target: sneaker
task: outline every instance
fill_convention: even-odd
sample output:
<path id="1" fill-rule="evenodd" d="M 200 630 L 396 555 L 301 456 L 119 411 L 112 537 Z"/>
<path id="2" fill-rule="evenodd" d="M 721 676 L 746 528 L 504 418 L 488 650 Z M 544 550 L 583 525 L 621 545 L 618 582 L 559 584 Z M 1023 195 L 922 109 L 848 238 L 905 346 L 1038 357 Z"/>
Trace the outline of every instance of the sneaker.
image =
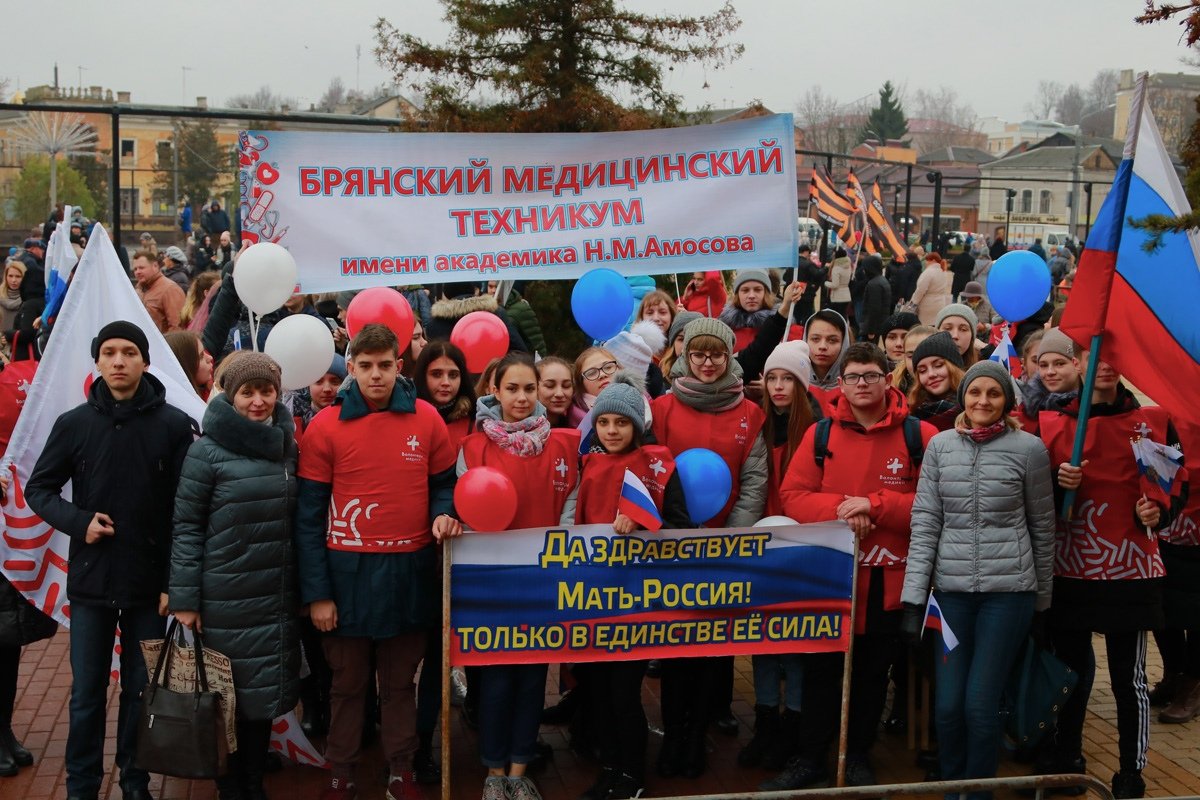
<path id="1" fill-rule="evenodd" d="M 460 668 L 454 667 L 451 671 L 451 687 L 452 691 L 451 700 L 451 706 L 460 707 L 464 704 L 467 694 L 467 686 L 465 674 Z"/>
<path id="2" fill-rule="evenodd" d="M 626 773 L 621 773 L 608 795 L 608 800 L 635 800 L 640 797 L 644 789 L 641 781 Z"/>
<path id="3" fill-rule="evenodd" d="M 442 773 L 439 764 L 434 760 L 430 751 L 423 749 L 419 749 L 414 754 L 412 760 L 412 770 L 416 777 L 416 783 L 424 785 L 435 785 L 440 783 Z"/>
<path id="4" fill-rule="evenodd" d="M 352 779 L 341 777 L 332 777 L 327 787 L 320 794 L 320 800 L 354 800 L 357 796 L 357 788 Z"/>
<path id="5" fill-rule="evenodd" d="M 1141 798 L 1145 796 L 1146 784 L 1138 770 L 1129 771 L 1123 770 L 1114 775 L 1112 781 L 1113 797 L 1117 800 L 1124 798 Z"/>
<path id="6" fill-rule="evenodd" d="M 510 796 L 508 782 L 506 778 L 502 776 L 489 776 L 485 780 L 482 797 L 482 800 L 509 800 Z"/>
<path id="7" fill-rule="evenodd" d="M 533 781 L 528 776 L 523 776 L 515 777 L 511 776 L 507 778 L 508 789 L 511 800 L 544 800 Z"/>
<path id="8" fill-rule="evenodd" d="M 856 787 L 877 785 L 876 777 L 865 755 L 849 756 L 846 763 L 845 779 L 847 786 Z"/>
<path id="9" fill-rule="evenodd" d="M 423 800 L 423 795 L 417 784 L 415 774 L 411 771 L 397 775 L 393 774 L 389 778 L 386 793 L 386 800 Z"/>
<path id="10" fill-rule="evenodd" d="M 611 791 L 616 783 L 620 773 L 612 767 L 604 767 L 600 772 L 595 782 L 586 790 L 581 794 L 579 800 L 607 800 Z"/>
<path id="11" fill-rule="evenodd" d="M 830 779 L 828 771 L 823 765 L 818 765 L 798 755 L 790 760 L 783 771 L 777 777 L 761 782 L 757 788 L 761 791 L 777 791 L 802 789 L 828 783 Z"/>

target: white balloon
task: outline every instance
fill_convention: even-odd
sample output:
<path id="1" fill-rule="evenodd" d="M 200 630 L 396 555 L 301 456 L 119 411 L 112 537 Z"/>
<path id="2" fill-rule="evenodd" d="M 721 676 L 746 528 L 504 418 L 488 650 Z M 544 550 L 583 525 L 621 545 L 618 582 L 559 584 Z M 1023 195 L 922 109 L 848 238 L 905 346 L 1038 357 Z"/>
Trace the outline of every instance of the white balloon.
<path id="1" fill-rule="evenodd" d="M 327 325 L 318 318 L 305 314 L 294 314 L 283 319 L 274 326 L 267 337 L 264 350 L 280 366 L 282 373 L 281 381 L 283 388 L 293 390 L 305 387 L 314 382 L 329 370 L 334 357 L 334 344 L 332 335 Z"/>
<path id="2" fill-rule="evenodd" d="M 294 259 L 285 247 L 270 242 L 260 242 L 249 247 L 240 253 L 234 269 L 236 288 L 239 298 L 251 311 L 261 316 L 279 309 L 294 292 L 297 278 L 297 267 Z"/>
<path id="3" fill-rule="evenodd" d="M 800 524 L 788 517 L 780 515 L 766 517 L 755 523 L 754 527 L 769 527 L 776 526 L 795 525 Z"/>

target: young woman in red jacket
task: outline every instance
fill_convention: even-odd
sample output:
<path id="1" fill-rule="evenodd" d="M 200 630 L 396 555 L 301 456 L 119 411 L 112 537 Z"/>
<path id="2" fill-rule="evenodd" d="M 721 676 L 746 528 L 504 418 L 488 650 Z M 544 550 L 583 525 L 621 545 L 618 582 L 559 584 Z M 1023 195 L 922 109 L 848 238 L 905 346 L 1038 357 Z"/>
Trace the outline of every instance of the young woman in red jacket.
<path id="1" fill-rule="evenodd" d="M 583 457 L 577 498 L 565 507 L 561 524 L 610 524 L 618 535 L 636 534 L 640 526 L 617 509 L 626 470 L 630 471 L 646 486 L 668 529 L 690 528 L 683 492 L 670 450 L 661 445 L 643 445 L 645 421 L 642 378 L 623 370 L 615 375 L 611 384 L 600 393 L 593 408 L 596 448 L 604 452 L 593 452 Z M 582 800 L 622 800 L 639 796 L 644 787 L 647 725 L 641 699 L 641 687 L 647 664 L 645 660 L 600 662 L 587 665 L 587 696 L 592 704 L 586 715 L 594 729 L 592 738 L 599 746 L 602 769 L 595 783 L 581 796 Z"/>
<path id="2" fill-rule="evenodd" d="M 504 472 L 514 484 L 518 499 L 516 516 L 508 529 L 558 526 L 569 496 L 575 492 L 578 479 L 579 432 L 568 429 L 552 429 L 538 398 L 538 371 L 528 354 L 512 352 L 500 360 L 494 372 L 495 394 L 481 398 L 476 406 L 480 431 L 464 438 L 456 470 L 460 476 L 474 466 L 489 466 Z M 545 664 L 482 666 L 479 677 L 479 743 L 482 761 L 488 770 L 483 793 L 484 800 L 541 800 L 535 784 L 526 776 L 526 767 L 536 754 L 536 742 L 543 703 L 547 668 Z"/>
<path id="3" fill-rule="evenodd" d="M 683 357 L 673 364 L 669 377 L 673 391 L 652 401 L 653 431 L 658 442 L 676 453 L 697 447 L 712 450 L 724 459 L 732 476 L 731 494 L 723 509 L 711 520 L 699 521 L 710 527 L 750 527 L 761 518 L 766 499 L 768 450 L 760 434 L 764 420 L 763 410 L 744 398 L 741 367 L 733 357 L 734 337 L 728 326 L 717 320 L 702 318 L 690 322 L 684 329 Z M 678 774 L 698 778 L 706 764 L 705 739 L 710 719 L 726 717 L 732 692 L 732 657 L 665 660 L 662 675 L 663 746 L 658 761 L 658 770 L 665 778 Z"/>
<path id="4" fill-rule="evenodd" d="M 465 356 L 459 348 L 451 343 L 439 340 L 430 343 L 422 349 L 414 370 L 414 380 L 417 396 L 433 405 L 446 423 L 452 447 L 457 451 L 463 439 L 474 431 L 476 397 L 468 376 Z"/>

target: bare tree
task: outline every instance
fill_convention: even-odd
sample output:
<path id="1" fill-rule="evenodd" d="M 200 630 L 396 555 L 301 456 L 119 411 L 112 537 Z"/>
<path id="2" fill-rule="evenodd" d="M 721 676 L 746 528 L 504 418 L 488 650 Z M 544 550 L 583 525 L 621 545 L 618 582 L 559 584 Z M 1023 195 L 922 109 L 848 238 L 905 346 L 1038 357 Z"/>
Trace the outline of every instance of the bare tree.
<path id="1" fill-rule="evenodd" d="M 1084 92 L 1077 83 L 1073 83 L 1064 89 L 1055 107 L 1056 120 L 1066 125 L 1078 125 L 1082 120 L 1084 112 L 1089 106 Z"/>
<path id="2" fill-rule="evenodd" d="M 1051 114 L 1056 108 L 1064 90 L 1062 84 L 1056 81 L 1040 80 L 1038 84 L 1035 96 L 1024 108 L 1037 119 L 1049 119 Z"/>
<path id="3" fill-rule="evenodd" d="M 912 119 L 922 119 L 930 122 L 917 141 L 919 153 L 922 154 L 950 146 L 978 146 L 978 118 L 972 106 L 966 101 L 960 99 L 956 89 L 943 85 L 934 90 L 918 89 L 908 102 Z"/>
<path id="4" fill-rule="evenodd" d="M 804 144 L 806 149 L 838 153 L 847 152 L 859 143 L 859 131 L 869 110 L 869 104 L 865 98 L 850 104 L 843 104 L 831 95 L 826 94 L 819 85 L 814 85 L 806 91 L 795 107 L 797 124 L 804 133 Z"/>
<path id="5" fill-rule="evenodd" d="M 1101 69 L 1094 76 L 1086 91 L 1086 99 L 1088 107 L 1104 108 L 1115 103 L 1119 74 L 1117 69 Z"/>
<path id="6" fill-rule="evenodd" d="M 226 103 L 229 108 L 239 108 L 272 111 L 279 111 L 285 106 L 296 108 L 296 98 L 286 97 L 276 93 L 268 86 L 264 85 L 252 93 L 235 95 L 228 98 Z"/>
<path id="7" fill-rule="evenodd" d="M 316 110 L 326 112 L 334 112 L 338 106 L 344 104 L 347 100 L 347 92 L 344 84 L 340 76 L 336 76 L 331 79 L 326 90 L 316 104 Z"/>

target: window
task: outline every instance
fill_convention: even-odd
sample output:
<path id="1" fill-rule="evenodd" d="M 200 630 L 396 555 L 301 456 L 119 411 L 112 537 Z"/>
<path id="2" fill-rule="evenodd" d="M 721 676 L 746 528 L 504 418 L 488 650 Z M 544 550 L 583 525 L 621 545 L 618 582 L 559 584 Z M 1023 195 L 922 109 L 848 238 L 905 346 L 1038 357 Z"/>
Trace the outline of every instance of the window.
<path id="1" fill-rule="evenodd" d="M 1050 190 L 1044 189 L 1040 191 L 1039 204 L 1039 209 L 1038 213 L 1045 215 L 1051 214 L 1052 194 Z"/>
<path id="2" fill-rule="evenodd" d="M 171 166 L 173 162 L 173 148 L 170 140 L 156 142 L 156 155 L 157 161 L 156 165 L 160 168 L 167 168 Z"/>
<path id="3" fill-rule="evenodd" d="M 176 207 L 171 202 L 169 198 L 156 198 L 151 199 L 151 204 L 150 215 L 160 217 L 173 217 L 176 212 Z"/>
<path id="4" fill-rule="evenodd" d="M 136 160 L 136 140 L 123 138 L 120 142 L 120 156 L 121 160 L 132 159 Z"/>
<path id="5" fill-rule="evenodd" d="M 1025 189 L 1021 191 L 1020 200 L 1020 213 L 1032 213 L 1033 194 L 1033 190 L 1029 189 Z"/>
<path id="6" fill-rule="evenodd" d="M 124 216 L 135 216 L 138 212 L 139 189 L 120 189 L 120 213 Z"/>

